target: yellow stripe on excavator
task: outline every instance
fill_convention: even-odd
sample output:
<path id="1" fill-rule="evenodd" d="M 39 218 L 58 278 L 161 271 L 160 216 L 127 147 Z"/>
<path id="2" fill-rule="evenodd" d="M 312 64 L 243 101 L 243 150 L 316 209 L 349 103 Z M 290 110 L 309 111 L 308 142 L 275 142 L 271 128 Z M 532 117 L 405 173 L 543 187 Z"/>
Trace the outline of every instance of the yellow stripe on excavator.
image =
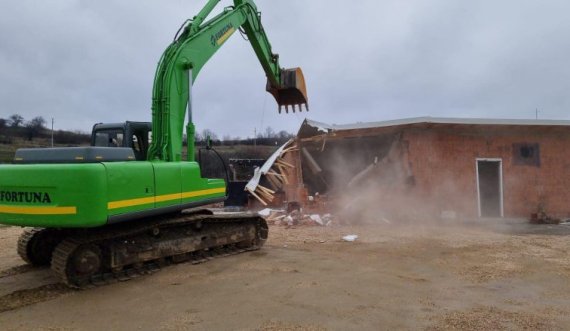
<path id="1" fill-rule="evenodd" d="M 225 188 L 216 188 L 214 189 L 209 189 L 197 191 L 193 191 L 173 194 L 161 195 L 155 197 L 151 197 L 131 199 L 115 201 L 108 203 L 108 209 L 115 209 L 135 206 L 153 203 L 157 202 L 161 202 L 202 196 L 219 193 L 225 193 Z"/>
<path id="2" fill-rule="evenodd" d="M 73 206 L 74 207 L 48 207 L 26 206 L 12 206 L 0 205 L 0 213 L 13 214 L 38 215 L 62 215 L 77 214 L 77 208 Z"/>
<path id="3" fill-rule="evenodd" d="M 221 36 L 216 42 L 218 46 L 222 44 L 235 32 L 235 28 L 232 27 Z"/>

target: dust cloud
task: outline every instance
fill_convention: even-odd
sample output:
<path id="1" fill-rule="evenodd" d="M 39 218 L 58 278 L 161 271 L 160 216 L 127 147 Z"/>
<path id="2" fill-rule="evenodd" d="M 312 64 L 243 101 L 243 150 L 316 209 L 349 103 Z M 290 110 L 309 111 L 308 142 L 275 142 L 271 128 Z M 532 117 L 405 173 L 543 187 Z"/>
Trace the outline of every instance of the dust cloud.
<path id="1" fill-rule="evenodd" d="M 339 223 L 346 224 L 387 225 L 408 224 L 428 226 L 449 223 L 466 223 L 472 220 L 467 216 L 476 212 L 477 204 L 474 193 L 464 190 L 451 176 L 445 180 L 434 180 L 418 183 L 411 163 L 408 158 L 407 143 L 402 139 L 402 135 L 395 135 L 389 144 L 374 146 L 362 144 L 360 154 L 353 149 L 332 147 L 319 155 L 318 151 L 313 153 L 322 162 L 318 163 L 323 169 L 322 175 L 328 185 L 327 195 L 332 212 L 336 215 Z"/>

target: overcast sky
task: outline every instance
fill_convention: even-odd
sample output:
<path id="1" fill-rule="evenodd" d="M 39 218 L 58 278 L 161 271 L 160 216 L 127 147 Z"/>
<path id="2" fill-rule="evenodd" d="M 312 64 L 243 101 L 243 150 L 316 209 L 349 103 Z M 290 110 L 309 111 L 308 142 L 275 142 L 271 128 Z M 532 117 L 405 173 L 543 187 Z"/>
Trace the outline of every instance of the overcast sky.
<path id="1" fill-rule="evenodd" d="M 570 119 L 570 2 L 566 0 L 505 0 L 501 1 L 411 0 L 334 1 L 314 0 L 257 0 L 257 4 L 268 36 L 284 67 L 303 67 L 307 84 L 311 109 L 309 113 L 279 115 L 274 99 L 265 92 L 265 76 L 249 44 L 236 33 L 204 68 L 194 86 L 194 118 L 198 131 L 209 127 L 221 137 L 225 135 L 247 137 L 265 127 L 295 132 L 305 117 L 329 123 L 342 124 L 422 116 L 513 118 L 534 118 L 537 107 L 541 119 Z M 89 131 L 95 122 L 149 121 L 152 84 L 157 61 L 182 22 L 196 14 L 205 1 L 176 0 L 166 1 L 118 0 L 114 1 L 60 0 L 48 1 L 0 0 L 0 118 L 17 113 L 28 119 L 38 116 L 55 119 L 55 128 Z M 232 2 L 223 0 L 215 12 Z"/>

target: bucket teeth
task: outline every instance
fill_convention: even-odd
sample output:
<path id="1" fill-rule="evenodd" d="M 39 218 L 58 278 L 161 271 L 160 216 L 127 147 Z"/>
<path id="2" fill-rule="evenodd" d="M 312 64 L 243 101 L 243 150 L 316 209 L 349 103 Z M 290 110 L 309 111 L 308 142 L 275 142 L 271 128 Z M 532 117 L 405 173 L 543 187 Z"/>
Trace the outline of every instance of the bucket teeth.
<path id="1" fill-rule="evenodd" d="M 293 113 L 297 112 L 296 105 L 299 112 L 303 111 L 302 106 L 304 105 L 308 112 L 308 103 L 307 92 L 303 73 L 300 68 L 292 68 L 290 69 L 282 69 L 280 79 L 278 84 L 272 83 L 268 78 L 266 86 L 266 90 L 273 95 L 279 107 L 279 113 L 282 113 L 282 106 L 285 106 L 285 111 L 288 115 L 290 106 Z"/>
<path id="2" fill-rule="evenodd" d="M 278 110 L 279 114 L 281 114 L 284 108 L 286 114 L 289 114 L 290 109 L 293 113 L 299 112 L 303 112 L 303 107 L 304 105 L 304 110 L 308 113 L 309 109 L 308 103 L 301 103 L 299 104 L 290 104 L 278 105 Z"/>

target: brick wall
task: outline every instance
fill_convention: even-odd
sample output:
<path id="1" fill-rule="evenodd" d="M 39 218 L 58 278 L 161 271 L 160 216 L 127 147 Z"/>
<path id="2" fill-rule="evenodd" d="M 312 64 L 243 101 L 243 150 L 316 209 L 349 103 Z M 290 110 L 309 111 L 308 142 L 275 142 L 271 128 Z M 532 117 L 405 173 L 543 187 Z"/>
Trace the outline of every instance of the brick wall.
<path id="1" fill-rule="evenodd" d="M 412 191 L 436 212 L 453 211 L 460 217 L 478 217 L 476 166 L 476 158 L 502 158 L 504 217 L 529 217 L 542 204 L 547 214 L 560 217 L 570 216 L 570 144 L 570 129 L 558 127 L 522 126 L 447 125 L 442 124 L 404 128 L 402 139 L 407 149 L 409 165 L 415 180 L 415 186 Z M 513 159 L 513 143 L 535 143 L 539 145 L 540 159 L 540 166 L 516 164 Z"/>

